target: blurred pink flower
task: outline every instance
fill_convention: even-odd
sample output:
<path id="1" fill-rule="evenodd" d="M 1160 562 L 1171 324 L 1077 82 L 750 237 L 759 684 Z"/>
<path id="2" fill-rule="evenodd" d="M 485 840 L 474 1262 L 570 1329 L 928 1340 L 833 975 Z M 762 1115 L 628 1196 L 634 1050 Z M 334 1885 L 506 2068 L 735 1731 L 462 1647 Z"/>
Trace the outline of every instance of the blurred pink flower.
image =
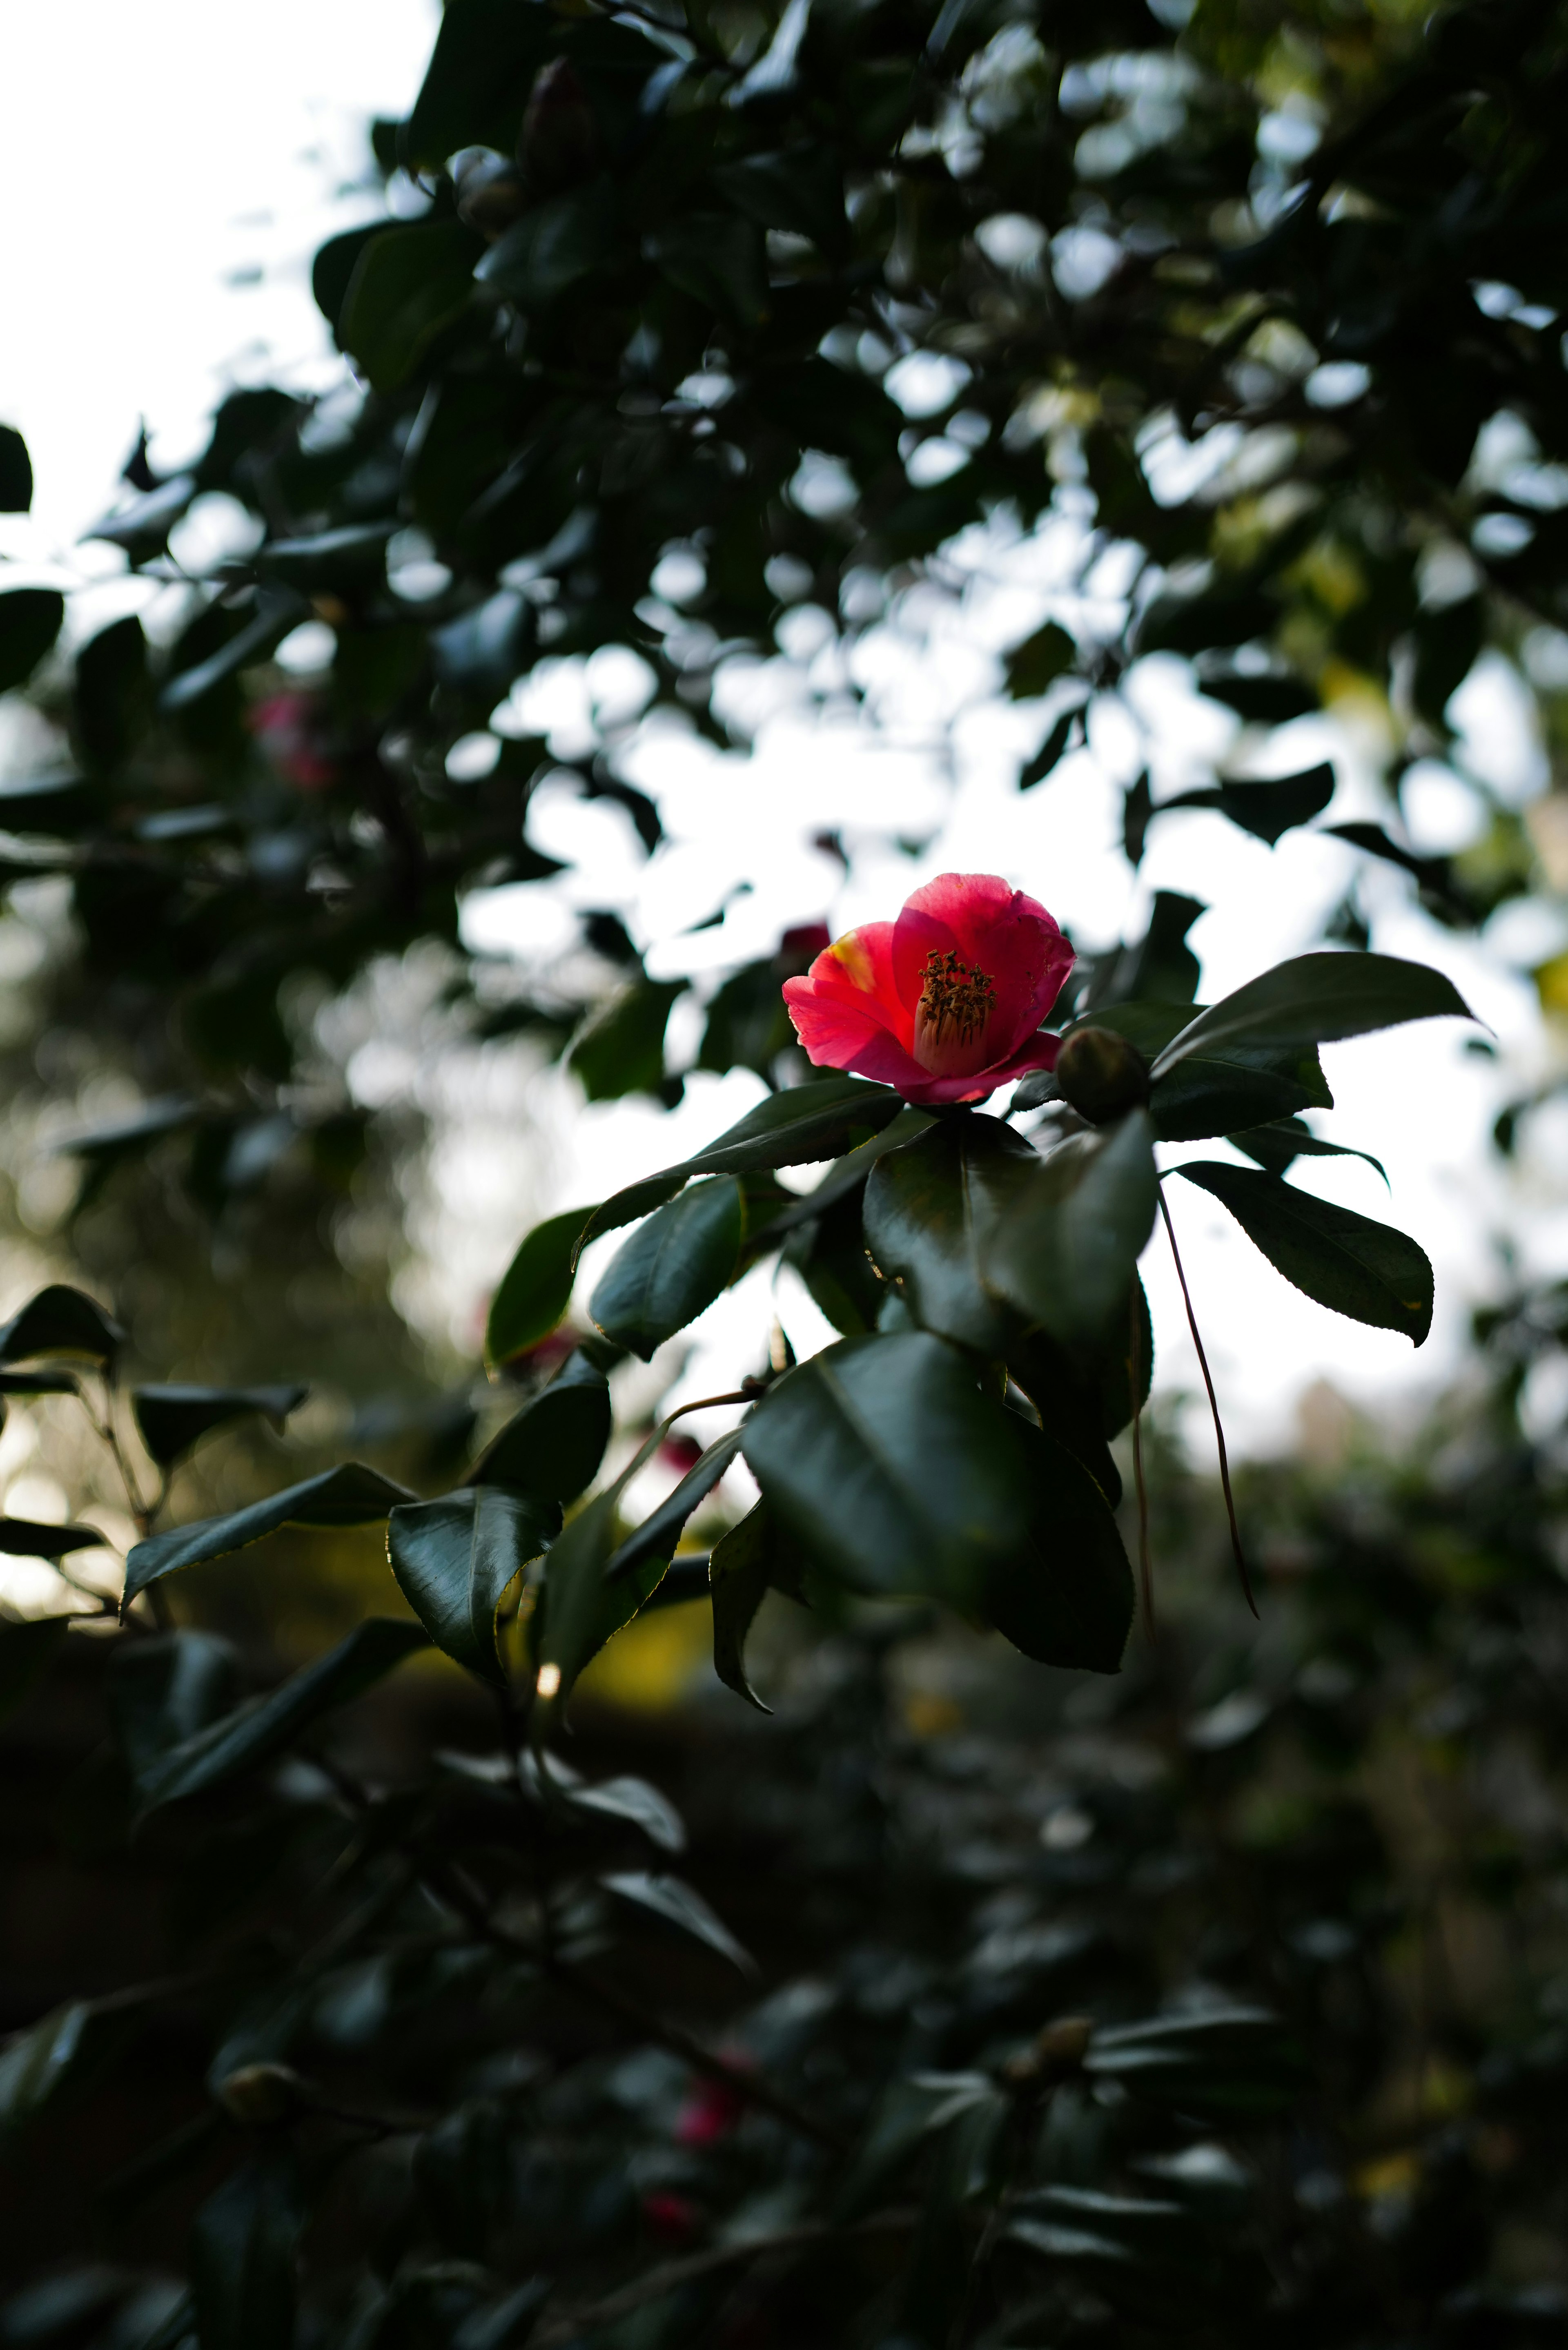
<path id="1" fill-rule="evenodd" d="M 785 981 L 783 994 L 801 1042 L 814 1065 L 845 1069 L 894 1087 L 913 1103 L 974 1102 L 1029 1071 L 1054 1067 L 1060 1039 L 1037 1033 L 1072 968 L 1074 950 L 1044 907 L 995 876 L 947 874 L 912 894 L 896 921 L 870 923 L 850 932 L 816 956 L 806 976 Z"/>
<path id="2" fill-rule="evenodd" d="M 337 781 L 337 765 L 327 754 L 322 738 L 324 713 L 317 698 L 307 693 L 285 691 L 251 705 L 246 721 L 278 773 L 302 791 L 314 792 L 328 789 Z"/>

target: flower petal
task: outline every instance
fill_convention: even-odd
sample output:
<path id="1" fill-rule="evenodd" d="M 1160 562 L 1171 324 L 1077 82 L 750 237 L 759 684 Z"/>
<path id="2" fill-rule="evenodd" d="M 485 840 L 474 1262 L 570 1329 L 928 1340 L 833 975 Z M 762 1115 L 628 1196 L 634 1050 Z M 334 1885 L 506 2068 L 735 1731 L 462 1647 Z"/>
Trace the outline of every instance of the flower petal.
<path id="1" fill-rule="evenodd" d="M 911 895 L 893 929 L 892 970 L 898 994 L 913 1014 L 919 1003 L 929 954 L 956 952 L 967 967 L 983 970 L 996 990 L 997 1003 L 987 1029 L 998 1058 L 1014 1051 L 1037 1027 L 1055 1000 L 1075 960 L 1074 950 L 1044 907 L 996 876 L 943 874 Z"/>
<path id="2" fill-rule="evenodd" d="M 1001 1087 L 1034 1070 L 1054 1068 L 1062 1040 L 1054 1034 L 1040 1034 L 1032 1036 L 1005 1061 L 971 1075 L 939 1077 L 919 1069 L 915 1085 L 889 1076 L 885 1082 L 897 1085 L 909 1101 L 923 1105 L 978 1102 Z"/>
<path id="3" fill-rule="evenodd" d="M 908 1051 L 913 1034 L 913 1015 L 899 1005 L 892 980 L 893 924 L 885 921 L 865 925 L 846 934 L 816 956 L 805 975 L 785 981 L 783 992 L 791 1018 L 809 1057 L 818 1065 L 846 1066 L 836 1056 L 836 1042 L 846 1018 L 855 1022 L 857 1035 L 865 1027 L 891 1032 Z"/>

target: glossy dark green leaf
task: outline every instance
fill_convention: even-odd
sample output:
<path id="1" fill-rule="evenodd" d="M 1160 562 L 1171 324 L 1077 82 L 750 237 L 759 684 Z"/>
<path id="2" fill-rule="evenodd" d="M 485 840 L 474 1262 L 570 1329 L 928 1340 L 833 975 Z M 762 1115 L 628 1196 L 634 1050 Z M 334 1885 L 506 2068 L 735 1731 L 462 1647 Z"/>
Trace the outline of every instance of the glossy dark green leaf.
<path id="1" fill-rule="evenodd" d="M 238 1659 L 233 1646 L 219 1635 L 192 1627 L 183 1627 L 117 1645 L 112 1654 L 109 1685 L 109 1707 L 117 1744 L 133 1779 L 137 1781 L 162 1754 L 192 1739 L 234 1710 L 238 1695 Z"/>
<path id="2" fill-rule="evenodd" d="M 585 1208 L 562 1212 L 534 1228 L 520 1245 L 493 1299 L 486 1326 L 485 1356 L 491 1365 L 500 1366 L 526 1352 L 558 1326 L 569 1305 L 580 1238 L 595 1210 Z"/>
<path id="3" fill-rule="evenodd" d="M 493 1483 L 462 1489 L 430 1502 L 406 1503 L 392 1510 L 389 1523 L 389 1555 L 396 1581 L 437 1646 L 480 1679 L 504 1687 L 506 1677 L 497 1644 L 496 1617 L 506 1591 L 530 1561 L 540 1556 L 560 1529 L 559 1505 Z"/>
<path id="4" fill-rule="evenodd" d="M 1227 1137 L 1232 1145 L 1272 1175 L 1282 1176 L 1297 1157 L 1355 1156 L 1374 1169 L 1387 1184 L 1388 1180 L 1383 1163 L 1371 1154 L 1319 1138 L 1300 1118 L 1293 1117 L 1256 1126 Z"/>
<path id="5" fill-rule="evenodd" d="M 34 484 L 32 466 L 26 442 L 21 432 L 12 426 L 0 425 L 0 514 L 26 514 L 30 509 Z"/>
<path id="6" fill-rule="evenodd" d="M 607 1337 L 649 1361 L 660 1345 L 688 1325 L 722 1292 L 734 1274 L 744 1233 L 745 1208 L 741 1183 L 732 1176 L 695 1182 L 648 1219 L 622 1249 L 597 1284 L 589 1306 L 590 1318 Z"/>
<path id="7" fill-rule="evenodd" d="M 792 1370 L 770 1389 L 745 1426 L 741 1449 L 772 1509 L 811 1555 L 854 1587 L 873 1593 L 940 1596 L 963 1607 L 976 1603 L 992 1567 L 1014 1555 L 1023 1540 L 1030 1510 L 1026 1482 L 1006 1415 L 981 1392 L 966 1357 L 940 1338 L 918 1332 L 845 1339 Z"/>
<path id="8" fill-rule="evenodd" d="M 0 595 L 0 692 L 8 692 L 26 683 L 38 664 L 56 641 L 64 618 L 64 598 L 57 590 L 41 588 L 12 588 Z"/>
<path id="9" fill-rule="evenodd" d="M 667 1497 L 633 1533 L 621 1543 L 607 1563 L 606 1580 L 614 1581 L 635 1573 L 645 1561 L 656 1557 L 671 1558 L 688 1519 L 721 1480 L 740 1449 L 743 1428 L 736 1428 L 711 1442 Z"/>
<path id="10" fill-rule="evenodd" d="M 1128 1353 L 1134 1339 L 1130 1315 L 1125 1329 L 1107 1340 L 1104 1352 L 1076 1354 L 1039 1328 L 1014 1337 L 1006 1349 L 1007 1375 L 1033 1406 L 1047 1434 L 1069 1451 L 1088 1472 L 1114 1510 L 1122 1495 L 1121 1480 L 1106 1440 L 1104 1392 L 1106 1356 Z"/>
<path id="11" fill-rule="evenodd" d="M 626 988 L 589 1019 L 574 1041 L 566 1059 L 590 1101 L 618 1098 L 634 1092 L 658 1093 L 665 1079 L 664 1040 L 670 1008 L 687 988 L 685 980 L 668 982 L 640 981 Z"/>
<path id="12" fill-rule="evenodd" d="M 69 1632 L 69 1617 L 0 1620 L 0 1720 L 9 1713 L 25 1697 L 34 1682 L 58 1652 Z"/>
<path id="13" fill-rule="evenodd" d="M 282 2350 L 295 2339 L 296 2261 L 304 2216 L 301 2196 L 291 2161 L 279 2151 L 258 2156 L 230 2175 L 197 2211 L 191 2234 L 190 2270 L 201 2350 Z"/>
<path id="14" fill-rule="evenodd" d="M 290 631 L 311 613 L 306 598 L 287 588 L 275 588 L 258 597 L 254 615 L 209 657 L 180 671 L 164 684 L 158 697 L 158 708 L 168 715 L 193 708 L 227 680 L 265 660 Z"/>
<path id="15" fill-rule="evenodd" d="M 166 549 L 170 532 L 187 511 L 199 488 L 195 476 L 188 473 L 174 477 L 126 507 L 102 519 L 86 536 L 93 540 L 119 546 L 126 551 L 133 566 L 143 564 Z"/>
<path id="16" fill-rule="evenodd" d="M 1072 668 L 1076 657 L 1076 647 L 1071 635 L 1057 624 L 1049 621 L 1005 656 L 1006 691 L 1013 700 L 1031 699 L 1043 695 L 1056 678 Z"/>
<path id="17" fill-rule="evenodd" d="M 857 1336 L 876 1327 L 888 1295 L 887 1286 L 867 1252 L 858 1186 L 828 1201 L 815 1217 L 794 1218 L 794 1211 L 784 1211 L 784 1218 L 794 1218 L 784 1241 L 781 1260 L 799 1275 L 819 1310 L 842 1336 Z M 765 1253 L 765 1245 L 753 1251 L 757 1257 Z"/>
<path id="18" fill-rule="evenodd" d="M 357 1700 L 411 1655 L 430 1647 L 430 1636 L 422 1626 L 400 1618 L 372 1617 L 358 1624 L 331 1649 L 266 1694 L 253 1699 L 177 1743 L 147 1755 L 135 1773 L 141 1813 L 212 1789 L 276 1757 L 326 1715 Z"/>
<path id="19" fill-rule="evenodd" d="M 142 1387 L 132 1390 L 132 1407 L 146 1450 L 161 1467 L 169 1468 L 208 1433 L 242 1417 L 261 1415 L 281 1432 L 284 1421 L 306 1398 L 308 1387 L 292 1383 L 244 1388 L 215 1388 L 176 1385 Z"/>
<path id="20" fill-rule="evenodd" d="M 1155 1065 L 1155 1079 L 1194 1055 L 1221 1047 L 1315 1044 L 1347 1038 L 1412 1021 L 1442 1016 L 1473 1017 L 1450 981 L 1430 967 L 1377 954 L 1349 951 L 1312 953 L 1282 962 L 1199 1014 L 1165 1049 Z"/>
<path id="21" fill-rule="evenodd" d="M 77 2001 L 53 2010 L 0 2046 L 0 2135 L 20 2133 L 62 2093 L 77 2085 L 93 2064 L 102 2035 L 98 2013 L 90 2002 Z"/>
<path id="22" fill-rule="evenodd" d="M 932 1114 L 907 1103 L 877 1132 L 833 1162 L 815 1188 L 776 1210 L 747 1234 L 748 1253 L 759 1253 L 804 1225 L 822 1220 L 830 1209 L 861 1191 L 877 1159 L 886 1152 L 912 1141 L 937 1122 Z"/>
<path id="23" fill-rule="evenodd" d="M 55 1562 L 80 1549 L 105 1546 L 105 1536 L 95 1527 L 45 1523 L 0 1515 L 0 1555 L 46 1558 Z"/>
<path id="24" fill-rule="evenodd" d="M 1122 1315 L 1136 1264 L 1152 1229 L 1158 1199 L 1151 1123 L 1146 1112 L 1135 1111 L 1112 1127 L 1073 1138 L 1057 1148 L 997 1213 L 982 1237 L 979 1255 L 987 1282 L 1024 1317 L 1068 1344 L 1098 1343 Z"/>
<path id="25" fill-rule="evenodd" d="M 596 1653 L 634 1616 L 661 1581 L 669 1561 L 657 1555 L 631 1574 L 607 1584 L 605 1571 L 617 1542 L 620 1498 L 634 1471 L 645 1464 L 656 1440 L 651 1439 L 620 1479 L 591 1500 L 573 1518 L 546 1555 L 542 1620 L 535 1642 L 536 1688 L 531 1727 L 535 1742 L 541 1745 L 560 1720 L 578 1676 Z"/>
<path id="26" fill-rule="evenodd" d="M 753 1960 L 700 1893 L 680 1878 L 668 1874 L 638 1871 L 609 1874 L 599 1880 L 615 1895 L 701 1941 L 733 1964 L 742 1974 L 753 1975 L 759 1971 Z"/>
<path id="27" fill-rule="evenodd" d="M 1305 1107 L 1332 1108 L 1334 1101 L 1314 1045 L 1228 1045 L 1192 1054 L 1155 1079 L 1150 1088 L 1150 1109 L 1158 1139 L 1168 1141 L 1194 1140 L 1286 1118 Z"/>
<path id="28" fill-rule="evenodd" d="M 751 1686 L 744 1664 L 744 1645 L 768 1588 L 777 1589 L 798 1600 L 802 1595 L 798 1559 L 765 1500 L 761 1500 L 713 1545 L 709 1565 L 713 1631 L 713 1664 L 718 1679 L 762 1712 L 771 1711 Z"/>
<path id="29" fill-rule="evenodd" d="M 553 1380 L 501 1430 L 474 1465 L 469 1481 L 472 1485 L 504 1484 L 564 1505 L 584 1492 L 597 1472 L 609 1438 L 611 1424 L 610 1397 L 605 1373 L 580 1352 L 575 1352 Z"/>
<path id="30" fill-rule="evenodd" d="M 0 1331 L 0 1364 L 10 1364 L 50 1355 L 81 1356 L 102 1365 L 112 1361 L 125 1336 L 121 1328 L 98 1303 L 84 1293 L 67 1285 L 53 1284 L 37 1293 Z"/>
<path id="31" fill-rule="evenodd" d="M 1299 2092 L 1306 2074 L 1302 2051 L 1278 2017 L 1257 2008 L 1220 2008 L 1175 2014 L 1137 2024 L 1097 2030 L 1084 2059 L 1085 2068 L 1094 2079 L 1113 2083 L 1137 2097 L 1193 2113 L 1220 2116 L 1261 2116 L 1282 2110 Z"/>
<path id="32" fill-rule="evenodd" d="M 412 371 L 438 336 L 464 313 L 472 298 L 472 276 L 477 247 L 472 234 L 451 220 L 394 224 L 369 242 L 355 264 L 337 323 L 338 338 L 377 392 L 393 391 Z"/>
<path id="33" fill-rule="evenodd" d="M 1419 1347 L 1429 1332 L 1433 1305 L 1433 1274 L 1426 1253 L 1407 1234 L 1291 1187 L 1273 1175 L 1216 1162 L 1190 1162 L 1174 1170 L 1219 1199 L 1262 1252 L 1292 1284 L 1322 1305 L 1362 1323 L 1401 1332 Z"/>
<path id="34" fill-rule="evenodd" d="M 1155 817 L 1178 809 L 1211 809 L 1272 847 L 1287 830 L 1306 824 L 1326 809 L 1334 795 L 1335 780 L 1333 765 L 1326 762 L 1303 773 L 1263 780 L 1230 780 L 1183 793 L 1150 810 Z"/>
<path id="35" fill-rule="evenodd" d="M 73 698 L 74 725 L 84 759 L 90 768 L 103 773 L 119 767 L 128 757 L 151 711 L 146 639 L 140 619 L 132 615 L 110 623 L 82 645 L 76 657 Z"/>
<path id="36" fill-rule="evenodd" d="M 1019 790 L 1027 790 L 1047 779 L 1069 750 L 1081 746 L 1085 737 L 1085 720 L 1084 709 L 1080 707 L 1063 712 L 1048 731 L 1035 754 L 1023 764 L 1019 776 Z"/>
<path id="37" fill-rule="evenodd" d="M 474 272 L 479 280 L 525 310 L 545 308 L 591 273 L 614 260 L 621 241 L 619 206 L 614 183 L 607 175 L 533 208 L 512 224 L 481 259 Z"/>
<path id="38" fill-rule="evenodd" d="M 1205 675 L 1199 680 L 1203 694 L 1225 704 L 1247 723 L 1267 726 L 1280 726 L 1296 718 L 1316 712 L 1320 705 L 1318 693 L 1303 681 L 1281 671 L 1252 673 L 1231 671 L 1222 676 Z"/>
<path id="39" fill-rule="evenodd" d="M 988 1574 L 980 1612 L 1016 1648 L 1041 1663 L 1107 1673 L 1119 1669 L 1135 1609 L 1134 1578 L 1106 1495 L 1087 1469 L 1065 1445 L 1012 1415 L 1011 1430 L 1022 1455 L 1033 1503 L 1027 1531 L 1018 1549 Z"/>
<path id="40" fill-rule="evenodd" d="M 944 1118 L 915 1139 L 879 1157 L 867 1184 L 864 1206 L 865 1241 L 885 1278 L 897 1284 L 919 1326 L 989 1357 L 1002 1356 L 1019 1329 L 1018 1314 L 983 1284 L 982 1254 L 996 1219 L 1032 1185 L 1043 1164 L 1037 1153 L 1000 1119 L 973 1115 Z"/>
<path id="41" fill-rule="evenodd" d="M 416 1498 L 406 1489 L 363 1464 L 349 1461 L 234 1512 L 151 1536 L 133 1547 L 127 1561 L 126 1605 L 151 1583 L 171 1573 L 229 1555 L 288 1524 L 314 1527 L 344 1527 L 370 1523 L 386 1517 L 393 1507 Z"/>
<path id="42" fill-rule="evenodd" d="M 483 144 L 511 150 L 516 140 L 534 71 L 552 47 L 556 24 L 547 12 L 515 5 L 515 0 L 451 0 L 443 12 L 426 77 L 398 144 L 412 167 L 436 168 L 466 144 Z"/>

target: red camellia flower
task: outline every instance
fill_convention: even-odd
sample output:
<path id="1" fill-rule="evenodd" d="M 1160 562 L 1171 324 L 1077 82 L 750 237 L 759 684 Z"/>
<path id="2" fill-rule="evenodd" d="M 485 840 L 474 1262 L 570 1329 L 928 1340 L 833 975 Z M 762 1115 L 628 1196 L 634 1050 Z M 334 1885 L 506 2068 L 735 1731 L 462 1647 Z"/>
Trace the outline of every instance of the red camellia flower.
<path id="1" fill-rule="evenodd" d="M 1036 1034 L 1075 962 L 1074 950 L 1044 908 L 996 876 L 947 874 L 912 894 L 896 921 L 871 923 L 847 933 L 817 956 L 805 977 L 786 981 L 783 994 L 802 1045 L 814 1065 L 845 1069 L 894 1087 L 915 1104 L 974 1102 L 1027 1072 L 1054 1067 L 1060 1039 Z"/>

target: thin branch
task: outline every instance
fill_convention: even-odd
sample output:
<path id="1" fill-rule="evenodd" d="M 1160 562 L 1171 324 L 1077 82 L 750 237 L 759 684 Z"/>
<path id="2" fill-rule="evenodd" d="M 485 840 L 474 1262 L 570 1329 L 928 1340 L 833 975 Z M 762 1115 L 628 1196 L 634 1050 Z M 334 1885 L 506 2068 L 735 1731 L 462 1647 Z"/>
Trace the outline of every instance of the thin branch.
<path id="1" fill-rule="evenodd" d="M 1135 1484 L 1137 1504 L 1139 1576 L 1147 1634 L 1152 1641 L 1157 1637 L 1153 1605 L 1149 1533 L 1148 1491 L 1144 1464 L 1141 1437 L 1141 1342 L 1140 1288 L 1136 1277 L 1129 1291 L 1129 1349 L 1128 1353 L 1129 1389 L 1133 1405 L 1132 1427 Z"/>
<path id="2" fill-rule="evenodd" d="M 1241 1540 L 1231 1481 L 1225 1440 L 1216 1393 L 1199 1329 L 1163 1188 L 1158 1191 L 1158 1201 L 1186 1308 L 1188 1321 L 1209 1397 L 1215 1430 L 1222 1490 L 1227 1510 L 1233 1552 L 1245 1599 L 1255 1618 L 1259 1616 Z"/>

